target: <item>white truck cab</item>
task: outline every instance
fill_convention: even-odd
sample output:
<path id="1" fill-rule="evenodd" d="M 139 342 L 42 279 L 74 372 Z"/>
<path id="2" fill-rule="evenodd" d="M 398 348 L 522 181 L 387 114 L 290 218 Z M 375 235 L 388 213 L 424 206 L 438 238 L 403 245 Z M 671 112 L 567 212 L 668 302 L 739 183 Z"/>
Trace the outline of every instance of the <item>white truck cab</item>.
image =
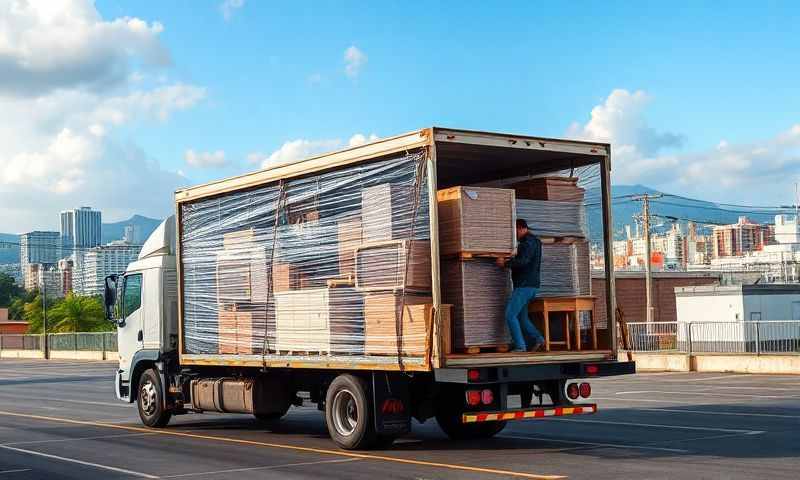
<path id="1" fill-rule="evenodd" d="M 106 279 L 106 305 L 108 318 L 117 325 L 119 365 L 115 380 L 116 395 L 121 401 L 133 402 L 136 396 L 130 393 L 136 391 L 139 378 L 145 370 L 152 368 L 162 371 L 165 357 L 177 351 L 177 276 L 175 250 L 175 217 L 169 217 L 154 231 L 144 244 L 137 260 L 130 264 L 123 276 L 112 276 Z"/>

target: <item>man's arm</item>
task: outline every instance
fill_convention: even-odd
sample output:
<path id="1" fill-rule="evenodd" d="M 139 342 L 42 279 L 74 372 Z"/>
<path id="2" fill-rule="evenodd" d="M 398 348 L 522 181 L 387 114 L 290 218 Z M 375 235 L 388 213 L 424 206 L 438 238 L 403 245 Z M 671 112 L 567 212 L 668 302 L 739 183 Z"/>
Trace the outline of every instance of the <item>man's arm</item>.
<path id="1" fill-rule="evenodd" d="M 529 248 L 529 246 L 527 242 L 520 243 L 517 255 L 510 259 L 505 265 L 509 268 L 515 268 L 524 267 L 530 264 L 534 259 L 534 249 Z"/>

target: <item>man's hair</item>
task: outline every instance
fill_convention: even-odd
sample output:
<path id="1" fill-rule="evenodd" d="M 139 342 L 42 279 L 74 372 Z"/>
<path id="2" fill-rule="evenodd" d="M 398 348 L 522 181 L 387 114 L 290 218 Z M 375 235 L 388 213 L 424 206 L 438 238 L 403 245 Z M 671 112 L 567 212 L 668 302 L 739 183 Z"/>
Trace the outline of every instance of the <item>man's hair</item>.
<path id="1" fill-rule="evenodd" d="M 529 228 L 528 225 L 527 221 L 524 219 L 518 218 L 516 221 L 516 228 L 522 228 L 527 229 Z"/>

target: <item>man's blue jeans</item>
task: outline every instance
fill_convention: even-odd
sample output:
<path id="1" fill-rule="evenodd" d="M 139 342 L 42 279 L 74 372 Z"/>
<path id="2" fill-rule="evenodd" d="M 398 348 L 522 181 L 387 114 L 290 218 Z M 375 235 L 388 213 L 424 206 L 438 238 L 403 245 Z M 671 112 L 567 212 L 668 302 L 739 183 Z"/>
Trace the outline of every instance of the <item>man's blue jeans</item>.
<path id="1" fill-rule="evenodd" d="M 522 331 L 536 343 L 544 343 L 544 338 L 532 323 L 528 314 L 528 303 L 535 298 L 538 290 L 537 288 L 523 287 L 521 288 L 514 288 L 505 310 L 505 318 L 513 340 L 515 350 L 526 350 L 526 341 Z"/>

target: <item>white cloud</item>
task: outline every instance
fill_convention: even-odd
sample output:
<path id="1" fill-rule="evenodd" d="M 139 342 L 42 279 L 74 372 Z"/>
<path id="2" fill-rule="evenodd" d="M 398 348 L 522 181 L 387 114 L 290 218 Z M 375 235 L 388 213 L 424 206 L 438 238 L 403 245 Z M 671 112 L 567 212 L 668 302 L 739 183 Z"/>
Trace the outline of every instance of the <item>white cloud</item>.
<path id="1" fill-rule="evenodd" d="M 612 143 L 612 170 L 614 183 L 641 183 L 673 193 L 680 193 L 706 199 L 721 201 L 786 204 L 790 202 L 793 185 L 800 175 L 800 123 L 769 138 L 752 143 L 736 143 L 725 139 L 703 152 L 670 152 L 684 144 L 684 135 L 658 131 L 648 125 L 644 114 L 650 98 L 642 91 L 614 90 L 604 102 L 592 109 L 591 118 L 585 125 L 573 124 L 566 135 L 589 140 Z"/>
<path id="2" fill-rule="evenodd" d="M 225 152 L 222 150 L 217 150 L 213 152 L 196 152 L 189 148 L 185 153 L 184 157 L 187 164 L 190 166 L 198 168 L 203 168 L 220 167 L 226 164 Z"/>
<path id="3" fill-rule="evenodd" d="M 378 139 L 377 135 L 371 133 L 368 137 L 361 133 L 357 133 L 350 138 L 348 142 L 348 146 L 352 147 L 361 145 L 370 142 L 374 141 Z"/>
<path id="4" fill-rule="evenodd" d="M 278 164 L 295 161 L 303 159 L 326 152 L 348 147 L 352 147 L 376 140 L 378 137 L 374 134 L 367 136 L 360 133 L 355 133 L 346 143 L 340 139 L 328 139 L 318 140 L 298 139 L 285 142 L 282 146 L 273 152 L 268 154 L 260 152 L 254 152 L 247 155 L 248 162 L 252 164 L 260 164 L 261 168 L 267 168 Z"/>
<path id="5" fill-rule="evenodd" d="M 231 19 L 235 11 L 243 7 L 246 0 L 225 0 L 220 5 L 220 9 L 225 20 L 228 21 Z"/>
<path id="6" fill-rule="evenodd" d="M 64 0 L 45 4 L 20 2 L 0 2 L 0 107 L 0 208 L 0 221 L 4 230 L 18 231 L 57 227 L 57 211 L 87 204 L 103 209 L 106 220 L 137 213 L 161 217 L 171 210 L 173 190 L 187 181 L 176 173 L 163 170 L 158 163 L 130 141 L 122 143 L 114 135 L 115 128 L 137 124 L 157 125 L 168 120 L 174 112 L 189 109 L 206 97 L 205 88 L 182 83 L 159 82 L 155 88 L 148 88 L 147 75 L 132 73 L 134 63 L 141 68 L 156 68 L 169 60 L 169 53 L 157 38 L 163 27 L 156 22 L 149 24 L 139 19 L 128 17 L 106 21 L 96 11 L 92 2 Z"/>
<path id="7" fill-rule="evenodd" d="M 170 59 L 169 52 L 160 42 L 158 37 L 164 27 L 158 22 L 149 23 L 137 18 L 126 17 L 104 22 L 90 0 L 53 0 L 45 2 L 7 1 L 0 2 L 0 72 L 0 93 L 19 95 L 39 95 L 61 88 L 82 88 L 92 90 L 103 90 L 126 83 L 130 75 L 130 58 L 135 57 L 149 65 L 169 65 Z"/>
<path id="8" fill-rule="evenodd" d="M 359 49 L 353 44 L 344 51 L 345 72 L 347 76 L 354 78 L 358 76 L 362 67 L 368 62 L 368 58 L 364 52 Z"/>

